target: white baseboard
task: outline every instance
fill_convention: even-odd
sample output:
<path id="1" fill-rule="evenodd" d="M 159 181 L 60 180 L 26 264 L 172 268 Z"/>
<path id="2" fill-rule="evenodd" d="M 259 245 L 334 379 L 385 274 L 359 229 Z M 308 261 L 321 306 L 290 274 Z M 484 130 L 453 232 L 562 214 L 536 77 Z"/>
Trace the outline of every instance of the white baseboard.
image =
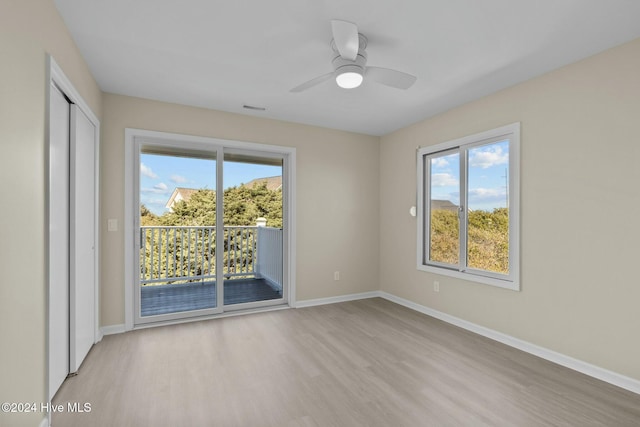
<path id="1" fill-rule="evenodd" d="M 111 325 L 105 326 L 100 328 L 100 332 L 102 336 L 117 334 L 124 333 L 125 331 L 125 325 L 123 324 L 117 324 L 115 325 Z"/>
<path id="2" fill-rule="evenodd" d="M 379 296 L 390 301 L 430 316 L 470 331 L 549 361 L 611 384 L 635 393 L 640 394 L 640 381 L 559 353 L 499 332 L 421 305 L 385 292 L 380 292 Z"/>
<path id="3" fill-rule="evenodd" d="M 297 308 L 301 308 L 329 304 L 352 301 L 371 298 L 379 297 L 383 296 L 380 291 L 374 291 L 368 292 L 355 294 L 351 294 L 333 297 L 314 299 L 308 300 L 296 301 L 294 307 Z"/>

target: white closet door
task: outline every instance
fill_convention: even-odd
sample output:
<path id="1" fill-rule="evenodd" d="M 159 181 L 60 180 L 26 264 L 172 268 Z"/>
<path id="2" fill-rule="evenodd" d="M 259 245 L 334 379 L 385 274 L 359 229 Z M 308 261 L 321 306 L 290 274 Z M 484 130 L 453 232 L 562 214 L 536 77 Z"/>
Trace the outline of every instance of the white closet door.
<path id="1" fill-rule="evenodd" d="M 70 106 L 67 100 L 56 87 L 52 85 L 50 93 L 50 143 L 49 152 L 50 160 L 49 195 L 50 199 L 49 226 L 49 251 L 50 255 L 49 278 L 50 282 L 49 287 L 49 390 L 51 399 L 69 373 L 69 122 Z"/>
<path id="2" fill-rule="evenodd" d="M 76 105 L 71 105 L 71 150 L 70 175 L 71 185 L 70 234 L 71 238 L 70 300 L 70 372 L 76 372 L 95 341 L 95 274 L 96 270 L 95 259 L 95 210 L 96 206 L 95 183 L 95 127 Z"/>

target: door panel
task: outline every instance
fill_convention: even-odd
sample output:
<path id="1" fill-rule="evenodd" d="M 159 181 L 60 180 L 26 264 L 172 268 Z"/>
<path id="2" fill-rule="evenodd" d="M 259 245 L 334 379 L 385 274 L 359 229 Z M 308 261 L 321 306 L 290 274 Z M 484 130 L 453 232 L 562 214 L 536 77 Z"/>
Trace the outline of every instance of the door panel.
<path id="1" fill-rule="evenodd" d="M 283 159 L 278 156 L 269 156 L 259 153 L 229 150 L 225 152 L 224 159 L 224 249 L 224 303 L 227 310 L 242 309 L 283 303 Z"/>
<path id="2" fill-rule="evenodd" d="M 70 253 L 72 264 L 70 271 L 70 328 L 72 332 L 70 342 L 70 372 L 76 372 L 95 341 L 95 194 L 95 127 L 76 105 L 71 105 L 71 156 L 70 169 L 71 191 L 70 198 L 71 202 L 70 217 L 71 222 L 70 233 Z"/>
<path id="3" fill-rule="evenodd" d="M 69 113 L 69 104 L 66 99 L 56 87 L 52 85 L 50 93 L 50 141 L 49 154 L 50 158 L 49 197 L 49 252 L 50 256 L 49 277 L 49 399 L 53 396 L 59 388 L 69 372 Z"/>
<path id="4" fill-rule="evenodd" d="M 216 256 L 218 236 L 216 225 L 217 153 L 213 151 L 179 149 L 148 144 L 140 147 L 139 210 L 138 240 L 139 245 L 136 324 L 161 321 L 220 312 L 216 263 Z"/>

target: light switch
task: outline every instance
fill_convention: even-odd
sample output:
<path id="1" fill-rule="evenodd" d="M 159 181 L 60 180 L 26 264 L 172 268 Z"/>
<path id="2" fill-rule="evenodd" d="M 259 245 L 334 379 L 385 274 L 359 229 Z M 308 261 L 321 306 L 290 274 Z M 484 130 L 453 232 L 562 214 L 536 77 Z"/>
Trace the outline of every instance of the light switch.
<path id="1" fill-rule="evenodd" d="M 118 229 L 118 220 L 116 219 L 108 219 L 108 231 L 110 232 L 119 230 Z"/>

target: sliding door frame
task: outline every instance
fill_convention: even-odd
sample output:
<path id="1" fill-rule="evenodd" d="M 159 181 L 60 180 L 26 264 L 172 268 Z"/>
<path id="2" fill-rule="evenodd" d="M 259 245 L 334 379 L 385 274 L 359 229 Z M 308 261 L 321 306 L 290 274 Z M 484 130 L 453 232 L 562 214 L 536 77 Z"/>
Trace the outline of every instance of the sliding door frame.
<path id="1" fill-rule="evenodd" d="M 246 155 L 256 157 L 269 158 L 282 160 L 282 168 L 283 198 L 282 202 L 283 216 L 283 257 L 282 268 L 284 277 L 287 270 L 288 256 L 287 257 L 288 250 L 287 246 L 289 230 L 289 209 L 285 208 L 289 205 L 289 194 L 288 190 L 289 174 L 289 167 L 287 167 L 287 160 L 286 156 L 279 152 L 266 152 L 262 150 L 258 151 L 245 148 L 241 149 L 232 147 L 224 147 L 224 155 L 238 155 L 242 156 Z M 232 304 L 224 306 L 224 312 L 228 312 L 239 311 L 271 306 L 278 304 L 286 304 L 288 300 L 288 290 L 290 287 L 288 278 L 283 279 L 282 297 L 278 299 L 260 300 L 251 302 Z M 221 200 L 219 206 L 224 207 Z"/>
<path id="2" fill-rule="evenodd" d="M 140 165 L 140 155 L 145 152 L 171 156 L 172 154 L 199 157 L 211 160 L 215 159 L 216 165 L 215 169 L 216 177 L 216 205 L 220 206 L 221 201 L 220 196 L 222 192 L 222 167 L 223 149 L 220 145 L 191 141 L 178 141 L 169 139 L 163 140 L 151 137 L 138 136 L 133 140 L 134 150 L 134 165 Z M 196 310 L 179 311 L 170 313 L 148 316 L 141 316 L 141 290 L 138 273 L 140 266 L 139 261 L 134 263 L 133 290 L 134 306 L 134 322 L 135 326 L 218 314 L 222 313 L 223 289 L 222 283 L 223 273 L 218 267 L 221 263 L 222 252 L 216 251 L 215 261 L 216 271 L 216 307 Z M 134 259 L 139 259 L 141 244 L 139 236 L 140 224 L 139 208 L 138 213 L 133 215 L 134 228 L 133 251 Z M 133 171 L 133 185 L 136 190 L 133 194 L 133 206 L 140 206 L 140 175 L 139 168 Z M 223 215 L 222 209 L 217 209 L 216 214 L 216 230 L 220 230 L 221 219 Z M 216 233 L 215 241 L 217 246 L 218 233 Z"/>
<path id="3" fill-rule="evenodd" d="M 125 164 L 124 243 L 125 330 L 130 330 L 151 325 L 181 322 L 232 315 L 244 311 L 295 306 L 295 162 L 296 150 L 292 147 L 280 146 L 161 132 L 129 128 L 125 128 Z M 139 290 L 135 257 L 139 256 L 139 238 L 136 233 L 139 228 L 139 179 L 140 149 L 146 145 L 185 149 L 184 152 L 216 152 L 216 183 L 217 205 L 223 208 L 223 173 L 224 153 L 247 153 L 269 157 L 280 157 L 283 161 L 283 217 L 285 234 L 283 241 L 283 297 L 279 306 L 265 307 L 270 303 L 260 301 L 253 303 L 224 306 L 222 297 L 223 287 L 222 269 L 217 269 L 216 273 L 217 306 L 215 310 L 202 310 L 191 312 L 184 312 L 158 317 L 155 322 L 147 320 L 141 321 L 139 314 Z M 223 229 L 223 210 L 216 214 L 216 225 L 218 229 Z M 215 257 L 223 257 L 222 252 L 218 252 Z"/>

